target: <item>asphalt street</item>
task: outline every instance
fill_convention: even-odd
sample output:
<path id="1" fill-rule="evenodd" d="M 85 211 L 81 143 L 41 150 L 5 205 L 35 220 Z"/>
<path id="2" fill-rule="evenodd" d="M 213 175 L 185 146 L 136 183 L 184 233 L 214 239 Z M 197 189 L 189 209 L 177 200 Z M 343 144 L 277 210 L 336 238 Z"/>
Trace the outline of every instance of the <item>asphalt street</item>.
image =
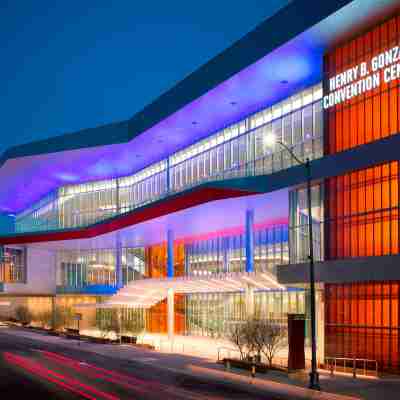
<path id="1" fill-rule="evenodd" d="M 198 379 L 158 368 L 150 363 L 144 365 L 133 360 L 124 361 L 84 351 L 80 348 L 72 349 L 7 334 L 7 328 L 1 328 L 0 333 L 0 392 L 3 399 L 20 398 L 57 399 L 104 399 L 108 400 L 125 399 L 150 399 L 174 400 L 185 399 L 200 400 L 239 399 L 248 400 L 260 399 L 260 396 L 230 385 Z"/>

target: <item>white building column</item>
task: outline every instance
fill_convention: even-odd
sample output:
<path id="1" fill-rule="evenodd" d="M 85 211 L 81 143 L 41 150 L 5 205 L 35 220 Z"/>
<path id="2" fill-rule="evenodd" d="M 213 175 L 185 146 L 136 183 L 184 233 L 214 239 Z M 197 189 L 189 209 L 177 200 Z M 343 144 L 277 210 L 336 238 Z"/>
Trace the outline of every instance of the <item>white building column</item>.
<path id="1" fill-rule="evenodd" d="M 252 319 L 254 316 L 255 309 L 254 294 L 254 287 L 250 285 L 247 285 L 245 292 L 246 315 L 247 319 Z"/>
<path id="2" fill-rule="evenodd" d="M 171 342 L 173 340 L 174 336 L 174 290 L 170 288 L 169 288 L 167 292 L 167 324 L 168 338 Z"/>

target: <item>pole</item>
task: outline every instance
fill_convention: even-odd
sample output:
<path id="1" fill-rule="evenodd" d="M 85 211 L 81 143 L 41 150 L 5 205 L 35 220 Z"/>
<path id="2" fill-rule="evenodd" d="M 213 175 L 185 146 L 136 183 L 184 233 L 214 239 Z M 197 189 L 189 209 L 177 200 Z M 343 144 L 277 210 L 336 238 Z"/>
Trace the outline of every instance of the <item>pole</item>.
<path id="1" fill-rule="evenodd" d="M 307 177 L 307 194 L 308 216 L 309 244 L 309 258 L 310 280 L 310 298 L 311 302 L 310 306 L 311 316 L 311 340 L 312 362 L 310 376 L 309 388 L 317 390 L 320 390 L 319 379 L 319 375 L 317 370 L 316 327 L 315 293 L 314 257 L 313 246 L 312 211 L 311 186 L 311 169 L 310 160 L 307 158 L 305 165 Z"/>
<path id="2" fill-rule="evenodd" d="M 316 337 L 316 322 L 315 291 L 314 259 L 313 246 L 312 214 L 311 184 L 311 165 L 309 157 L 304 162 L 298 158 L 286 144 L 280 141 L 276 142 L 289 152 L 289 153 L 299 164 L 304 166 L 306 170 L 307 190 L 308 221 L 309 239 L 309 255 L 310 289 L 310 300 L 311 326 L 312 362 L 310 376 L 309 388 L 320 391 L 319 376 L 317 369 L 317 360 Z"/>

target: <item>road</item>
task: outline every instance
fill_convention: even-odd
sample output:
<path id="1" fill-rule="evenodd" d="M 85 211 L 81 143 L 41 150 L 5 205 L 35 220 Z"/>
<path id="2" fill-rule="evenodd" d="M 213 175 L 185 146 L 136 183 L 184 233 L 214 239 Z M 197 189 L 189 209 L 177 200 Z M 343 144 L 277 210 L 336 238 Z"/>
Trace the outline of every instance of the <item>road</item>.
<path id="1" fill-rule="evenodd" d="M 229 385 L 207 381 L 155 367 L 150 364 L 146 365 L 133 361 L 124 361 L 100 355 L 33 340 L 22 337 L 14 336 L 7 332 L 8 328 L 1 328 L 0 333 L 0 392 L 3 398 L 75 399 L 104 400 L 130 399 L 159 400 L 179 400 L 183 399 L 196 400 L 221 400 L 225 399 L 260 400 L 259 396 Z"/>

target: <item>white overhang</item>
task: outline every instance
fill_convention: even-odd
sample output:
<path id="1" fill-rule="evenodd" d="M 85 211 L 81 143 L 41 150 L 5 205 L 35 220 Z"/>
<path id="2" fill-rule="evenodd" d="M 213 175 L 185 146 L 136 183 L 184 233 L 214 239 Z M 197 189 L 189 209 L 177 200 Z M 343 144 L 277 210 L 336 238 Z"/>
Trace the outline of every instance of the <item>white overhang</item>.
<path id="1" fill-rule="evenodd" d="M 149 308 L 166 298 L 169 290 L 177 294 L 214 293 L 234 292 L 243 291 L 248 287 L 252 287 L 257 290 L 284 290 L 285 286 L 279 284 L 275 276 L 265 270 L 261 272 L 244 272 L 217 274 L 206 276 L 164 278 L 156 279 L 152 278 L 133 281 L 121 289 L 106 302 L 98 304 L 81 304 L 76 307 L 117 308 L 127 307 L 134 308 Z"/>

